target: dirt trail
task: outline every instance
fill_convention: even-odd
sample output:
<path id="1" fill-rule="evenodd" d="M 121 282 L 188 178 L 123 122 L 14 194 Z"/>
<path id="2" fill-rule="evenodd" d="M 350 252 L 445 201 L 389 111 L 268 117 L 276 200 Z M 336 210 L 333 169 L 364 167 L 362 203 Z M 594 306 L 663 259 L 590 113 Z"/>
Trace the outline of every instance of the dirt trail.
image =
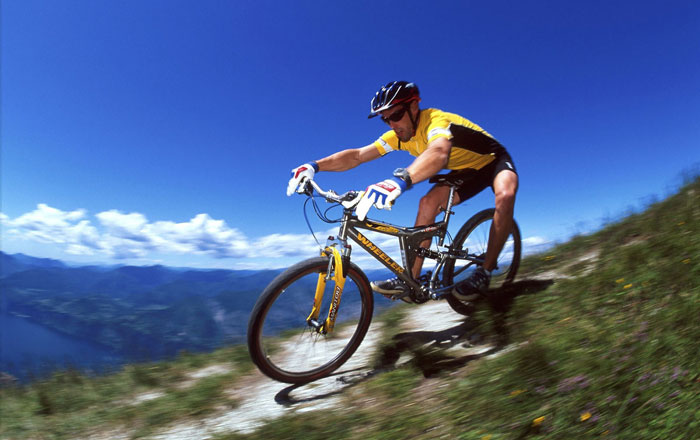
<path id="1" fill-rule="evenodd" d="M 348 362 L 331 376 L 302 386 L 295 386 L 274 381 L 268 378 L 257 371 L 239 381 L 240 385 L 226 391 L 241 403 L 237 408 L 219 413 L 198 421 L 182 423 L 152 437 L 156 439 L 180 440 L 199 439 L 206 439 L 216 434 L 231 432 L 250 433 L 269 420 L 277 418 L 291 412 L 301 412 L 333 407 L 338 404 L 340 394 L 347 388 L 354 385 L 372 373 L 371 362 L 382 334 L 381 324 L 372 324 L 368 333 L 361 346 Z"/>
<path id="2" fill-rule="evenodd" d="M 242 402 L 237 408 L 223 411 L 198 421 L 181 423 L 152 437 L 161 440 L 177 440 L 206 439 L 218 434 L 229 432 L 250 433 L 268 421 L 290 413 L 337 407 L 341 401 L 340 397 L 345 390 L 362 382 L 377 372 L 372 367 L 383 331 L 381 323 L 373 323 L 360 348 L 347 363 L 331 376 L 303 386 L 293 386 L 273 381 L 257 371 L 239 381 L 241 385 L 227 391 Z M 412 360 L 411 350 L 421 346 L 436 346 L 453 358 L 473 358 L 492 351 L 494 347 L 486 345 L 475 345 L 463 338 L 465 322 L 464 317 L 452 311 L 446 302 L 430 303 L 413 307 L 402 323 L 402 335 L 408 335 L 412 342 L 411 347 L 397 359 L 392 368 Z"/>

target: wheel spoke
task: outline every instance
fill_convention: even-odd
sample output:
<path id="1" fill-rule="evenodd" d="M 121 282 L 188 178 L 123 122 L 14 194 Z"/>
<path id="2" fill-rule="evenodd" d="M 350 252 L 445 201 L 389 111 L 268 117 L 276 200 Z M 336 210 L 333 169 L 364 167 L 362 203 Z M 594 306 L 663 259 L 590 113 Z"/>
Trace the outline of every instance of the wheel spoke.
<path id="1" fill-rule="evenodd" d="M 457 251 L 468 252 L 470 263 L 466 264 L 453 260 L 446 262 L 443 272 L 443 285 L 456 284 L 470 277 L 479 263 L 484 261 L 488 245 L 494 209 L 479 212 L 466 222 L 457 235 L 452 247 Z M 521 243 L 520 234 L 516 223 L 514 221 L 512 230 L 509 235 L 503 248 L 497 259 L 496 267 L 493 271 L 490 285 L 490 289 L 497 289 L 507 283 L 512 282 L 519 266 L 521 250 Z M 473 307 L 467 307 L 460 301 L 450 295 L 447 299 L 451 306 L 460 313 L 471 314 Z"/>
<path id="2" fill-rule="evenodd" d="M 349 271 L 338 310 L 334 331 L 324 334 L 306 320 L 314 303 L 319 272 L 325 273 L 327 269 L 327 259 L 309 259 L 306 265 L 289 271 L 274 281 L 263 294 L 253 313 L 249 327 L 249 345 L 251 356 L 264 373 L 278 380 L 294 383 L 299 383 L 327 375 L 344 362 L 360 343 L 369 325 L 372 311 L 372 299 L 366 279 L 354 270 Z M 328 315 L 335 283 L 329 282 L 326 286 L 317 324 L 322 324 Z"/>

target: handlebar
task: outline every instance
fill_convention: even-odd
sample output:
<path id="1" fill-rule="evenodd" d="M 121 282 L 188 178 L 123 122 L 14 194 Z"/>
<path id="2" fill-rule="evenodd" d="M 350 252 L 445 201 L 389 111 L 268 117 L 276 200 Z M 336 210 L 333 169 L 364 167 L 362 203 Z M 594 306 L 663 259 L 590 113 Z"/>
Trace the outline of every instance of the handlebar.
<path id="1" fill-rule="evenodd" d="M 352 190 L 342 194 L 338 195 L 335 191 L 331 190 L 325 191 L 312 179 L 305 179 L 303 186 L 303 193 L 310 195 L 315 191 L 329 202 L 336 203 L 341 203 L 353 200 L 361 194 L 361 192 Z"/>

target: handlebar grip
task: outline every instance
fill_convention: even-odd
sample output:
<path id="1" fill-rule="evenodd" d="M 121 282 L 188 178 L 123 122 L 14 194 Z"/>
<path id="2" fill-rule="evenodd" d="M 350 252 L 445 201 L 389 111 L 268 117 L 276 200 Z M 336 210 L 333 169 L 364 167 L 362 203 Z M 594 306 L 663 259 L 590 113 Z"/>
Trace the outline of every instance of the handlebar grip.
<path id="1" fill-rule="evenodd" d="M 304 194 L 310 196 L 313 194 L 313 188 L 309 179 L 305 178 L 302 180 L 301 187 L 301 191 L 298 191 L 299 193 Z"/>
<path id="2" fill-rule="evenodd" d="M 361 192 L 360 191 L 356 191 L 353 190 L 349 191 L 343 196 L 342 201 L 348 201 L 352 200 L 358 196 Z"/>

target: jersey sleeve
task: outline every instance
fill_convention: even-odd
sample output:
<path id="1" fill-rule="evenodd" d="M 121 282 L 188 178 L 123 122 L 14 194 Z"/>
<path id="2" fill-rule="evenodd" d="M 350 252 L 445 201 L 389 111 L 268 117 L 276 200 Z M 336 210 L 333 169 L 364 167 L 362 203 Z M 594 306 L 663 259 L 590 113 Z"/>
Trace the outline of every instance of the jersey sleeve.
<path id="1" fill-rule="evenodd" d="M 382 156 L 391 152 L 400 150 L 398 138 L 395 133 L 391 130 L 384 133 L 380 138 L 375 141 L 373 145 L 375 146 Z"/>
<path id="2" fill-rule="evenodd" d="M 427 133 L 427 142 L 428 144 L 438 138 L 443 137 L 451 140 L 453 136 L 450 129 L 451 122 L 448 118 L 441 114 L 435 114 L 430 120 L 426 131 Z"/>

